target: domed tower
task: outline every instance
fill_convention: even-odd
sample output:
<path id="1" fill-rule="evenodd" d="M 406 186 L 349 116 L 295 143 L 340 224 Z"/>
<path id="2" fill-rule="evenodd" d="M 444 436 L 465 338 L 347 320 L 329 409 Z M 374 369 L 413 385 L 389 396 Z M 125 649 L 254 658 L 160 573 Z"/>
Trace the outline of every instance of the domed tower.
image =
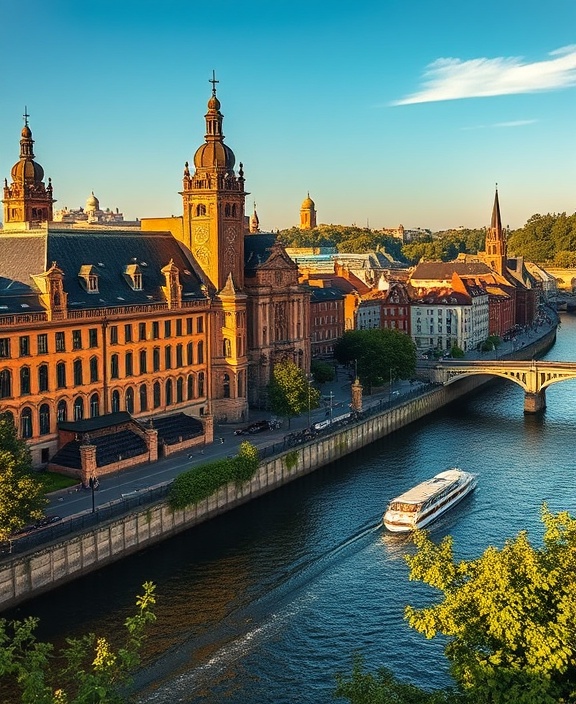
<path id="1" fill-rule="evenodd" d="M 28 114 L 25 110 L 24 119 L 25 123 L 21 133 L 20 146 L 20 159 L 11 169 L 11 185 L 5 178 L 3 203 L 4 217 L 4 229 L 10 229 L 34 226 L 53 219 L 53 207 L 52 186 L 49 178 L 48 187 L 43 182 L 44 170 L 34 159 L 32 132 L 28 124 Z"/>
<path id="2" fill-rule="evenodd" d="M 317 226 L 316 219 L 315 203 L 310 197 L 308 192 L 307 198 L 303 202 L 300 211 L 300 229 L 312 229 Z"/>
<path id="3" fill-rule="evenodd" d="M 213 85 L 212 94 L 208 102 L 208 111 L 205 116 L 206 126 L 205 143 L 198 148 L 194 156 L 194 174 L 190 174 L 188 163 L 185 165 L 182 196 L 183 200 L 183 213 L 184 241 L 218 292 L 222 289 L 231 275 L 235 286 L 242 291 L 244 284 L 244 244 L 243 239 L 245 200 L 244 179 L 241 162 L 237 176 L 234 170 L 235 158 L 233 151 L 225 144 L 222 129 L 223 116 L 220 110 L 220 102 L 216 95 L 216 80 L 214 76 L 210 81 Z"/>
<path id="4" fill-rule="evenodd" d="M 95 196 L 92 190 L 91 194 L 86 201 L 85 210 L 89 222 L 98 222 L 98 216 L 100 209 L 99 199 Z"/>

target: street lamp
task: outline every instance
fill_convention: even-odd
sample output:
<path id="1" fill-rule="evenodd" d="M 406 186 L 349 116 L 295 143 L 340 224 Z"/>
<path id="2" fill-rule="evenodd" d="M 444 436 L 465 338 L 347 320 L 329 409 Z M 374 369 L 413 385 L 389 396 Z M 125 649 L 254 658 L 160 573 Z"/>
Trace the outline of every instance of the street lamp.
<path id="1" fill-rule="evenodd" d="M 333 397 L 334 395 L 332 391 L 330 391 L 329 399 L 330 399 L 329 413 L 330 423 L 332 423 L 333 407 Z"/>
<path id="2" fill-rule="evenodd" d="M 92 513 L 95 513 L 95 491 L 99 486 L 99 482 L 97 478 L 93 476 L 91 476 L 89 480 L 89 486 L 91 490 L 92 502 Z"/>

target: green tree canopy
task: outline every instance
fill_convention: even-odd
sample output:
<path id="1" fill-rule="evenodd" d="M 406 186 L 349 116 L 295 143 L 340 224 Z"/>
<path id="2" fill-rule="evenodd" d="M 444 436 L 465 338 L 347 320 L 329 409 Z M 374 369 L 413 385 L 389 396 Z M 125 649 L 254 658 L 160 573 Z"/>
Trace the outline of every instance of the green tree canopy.
<path id="1" fill-rule="evenodd" d="M 148 627 L 156 618 L 152 611 L 155 601 L 153 583 L 144 583 L 144 594 L 136 598 L 137 613 L 125 620 L 126 638 L 124 645 L 115 651 L 105 637 L 98 637 L 92 633 L 77 639 L 67 639 L 67 645 L 55 658 L 54 645 L 37 641 L 35 634 L 38 624 L 38 619 L 30 617 L 22 621 L 11 621 L 0 619 L 0 675 L 3 679 L 2 683 L 11 694 L 10 702 L 28 704 L 120 704 L 126 700 L 119 689 L 129 683 L 131 674 L 140 663 L 140 652 Z"/>
<path id="2" fill-rule="evenodd" d="M 361 381 L 370 388 L 388 382 L 390 378 L 409 378 L 414 375 L 416 363 L 416 350 L 413 342 L 409 336 L 395 329 L 377 329 L 346 331 L 335 346 L 334 355 L 341 364 L 357 363 L 357 371 Z"/>
<path id="3" fill-rule="evenodd" d="M 268 389 L 271 408 L 275 414 L 290 419 L 308 410 L 318 408 L 320 400 L 320 392 L 309 383 L 304 371 L 289 359 L 275 364 Z"/>
<path id="4" fill-rule="evenodd" d="M 448 536 L 436 546 L 425 532 L 416 532 L 414 538 L 418 553 L 407 557 L 411 579 L 421 581 L 440 591 L 441 599 L 437 604 L 423 608 L 406 607 L 406 617 L 411 626 L 429 638 L 441 634 L 449 639 L 445 651 L 455 680 L 472 702 L 487 702 L 501 704 L 556 704 L 576 701 L 576 521 L 566 512 L 553 514 L 543 505 L 542 518 L 545 530 L 542 547 L 533 547 L 524 531 L 506 542 L 501 550 L 490 546 L 479 559 L 456 561 L 453 555 L 453 540 Z"/>
<path id="5" fill-rule="evenodd" d="M 43 516 L 43 508 L 47 503 L 42 485 L 35 476 L 31 468 L 31 457 L 25 442 L 17 437 L 16 429 L 11 415 L 7 413 L 0 413 L 0 540 L 6 540 L 13 533 L 32 520 L 39 519 Z"/>
<path id="6" fill-rule="evenodd" d="M 312 360 L 311 365 L 311 372 L 316 382 L 321 384 L 327 382 L 333 381 L 335 378 L 335 370 L 333 364 L 320 360 Z"/>

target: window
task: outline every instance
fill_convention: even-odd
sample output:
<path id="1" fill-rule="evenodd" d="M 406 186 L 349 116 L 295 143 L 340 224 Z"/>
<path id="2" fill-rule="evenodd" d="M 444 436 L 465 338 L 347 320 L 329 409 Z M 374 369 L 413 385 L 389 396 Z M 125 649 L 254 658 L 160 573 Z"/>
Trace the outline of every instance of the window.
<path id="1" fill-rule="evenodd" d="M 226 337 L 223 341 L 223 356 L 228 357 L 232 356 L 231 355 L 231 344 L 229 339 Z"/>
<path id="2" fill-rule="evenodd" d="M 196 332 L 199 333 L 203 333 L 204 328 L 203 323 L 204 321 L 202 317 L 198 317 L 196 321 Z"/>
<path id="3" fill-rule="evenodd" d="M 186 318 L 186 334 L 189 335 L 193 334 L 193 318 Z"/>
<path id="4" fill-rule="evenodd" d="M 193 365 L 193 344 L 194 343 L 190 342 L 187 345 L 187 365 Z"/>
<path id="5" fill-rule="evenodd" d="M 10 342 L 9 338 L 0 338 L 0 358 L 10 358 Z"/>
<path id="6" fill-rule="evenodd" d="M 109 330 L 110 336 L 110 344 L 118 344 L 118 327 L 115 325 L 111 326 L 110 326 Z"/>
<path id="7" fill-rule="evenodd" d="M 187 400 L 191 400 L 194 398 L 194 394 L 195 380 L 194 375 L 190 374 L 188 377 L 187 382 Z"/>
<path id="8" fill-rule="evenodd" d="M 99 416 L 99 396 L 96 392 L 90 398 L 90 418 L 94 418 Z"/>
<path id="9" fill-rule="evenodd" d="M 48 404 L 41 404 L 39 411 L 39 435 L 45 435 L 50 433 L 50 412 Z"/>
<path id="10" fill-rule="evenodd" d="M 37 346 L 38 354 L 48 354 L 48 334 L 38 334 L 37 337 Z"/>
<path id="11" fill-rule="evenodd" d="M 67 405 L 66 401 L 62 400 L 58 403 L 57 410 L 57 422 L 67 422 Z"/>
<path id="12" fill-rule="evenodd" d="M 113 380 L 119 378 L 119 361 L 118 354 L 112 354 L 110 360 L 110 375 Z"/>
<path id="13" fill-rule="evenodd" d="M 98 358 L 94 356 L 90 358 L 89 367 L 90 365 L 90 382 L 98 382 Z"/>
<path id="14" fill-rule="evenodd" d="M 12 376 L 10 370 L 2 370 L 0 373 L 0 398 L 7 398 L 12 396 L 12 391 L 11 387 L 12 381 Z"/>
<path id="15" fill-rule="evenodd" d="M 112 394 L 112 399 L 111 397 L 112 403 L 112 407 L 111 409 L 113 413 L 116 413 L 120 411 L 120 397 L 119 392 L 118 390 L 114 390 Z"/>
<path id="16" fill-rule="evenodd" d="M 128 351 L 125 355 L 125 376 L 132 376 L 133 374 L 133 353 Z"/>
<path id="17" fill-rule="evenodd" d="M 153 388 L 153 402 L 154 408 L 156 408 L 160 407 L 161 403 L 161 390 L 159 382 L 155 382 Z"/>
<path id="18" fill-rule="evenodd" d="M 171 337 L 171 321 L 169 320 L 165 320 L 164 323 L 164 337 L 167 338 Z"/>
<path id="19" fill-rule="evenodd" d="M 132 342 L 132 324 L 125 324 L 124 329 L 124 337 L 125 343 L 126 343 Z"/>
<path id="20" fill-rule="evenodd" d="M 205 378 L 204 372 L 200 372 L 198 376 L 198 396 L 202 398 L 205 394 L 204 390 Z"/>
<path id="21" fill-rule="evenodd" d="M 75 360 L 73 366 L 73 377 L 75 386 L 79 386 L 83 384 L 83 378 L 82 380 L 83 375 L 82 370 L 82 360 Z"/>
<path id="22" fill-rule="evenodd" d="M 48 364 L 42 364 L 38 369 L 38 388 L 39 392 L 44 392 L 48 391 Z"/>
<path id="23" fill-rule="evenodd" d="M 89 334 L 89 347 L 92 348 L 98 347 L 98 329 L 96 328 L 92 328 L 88 330 Z"/>
<path id="24" fill-rule="evenodd" d="M 153 371 L 156 372 L 160 370 L 160 348 L 156 347 L 155 347 L 153 351 Z"/>
<path id="25" fill-rule="evenodd" d="M 183 381 L 182 377 L 177 379 L 176 388 L 176 402 L 179 403 L 183 402 L 184 398 L 183 397 Z"/>
<path id="26" fill-rule="evenodd" d="M 77 397 L 74 402 L 73 407 L 73 411 L 74 421 L 78 421 L 83 419 L 84 415 L 84 403 L 82 397 Z"/>
<path id="27" fill-rule="evenodd" d="M 143 323 L 139 323 L 139 340 L 141 341 L 146 340 L 146 322 L 141 322 Z"/>
<path id="28" fill-rule="evenodd" d="M 206 215 L 206 205 L 202 204 L 198 204 L 196 207 L 196 216 L 202 216 Z"/>
<path id="29" fill-rule="evenodd" d="M 173 391 L 173 387 L 171 378 L 166 381 L 165 388 L 165 402 L 166 406 L 172 405 L 173 401 L 173 396 L 172 398 Z"/>
<path id="30" fill-rule="evenodd" d="M 176 322 L 176 336 L 182 336 L 182 319 L 177 319 Z"/>
<path id="31" fill-rule="evenodd" d="M 125 408 L 128 413 L 133 414 L 134 412 L 134 394 L 133 390 L 130 386 L 125 393 Z"/>
<path id="32" fill-rule="evenodd" d="M 64 362 L 59 362 L 56 366 L 57 388 L 66 388 L 66 367 Z"/>
<path id="33" fill-rule="evenodd" d="M 204 362 L 204 348 L 203 341 L 199 341 L 197 347 L 197 364 L 203 364 Z"/>
<path id="34" fill-rule="evenodd" d="M 153 321 L 152 324 L 152 339 L 159 339 L 160 335 L 159 330 L 159 322 L 157 321 Z"/>
<path id="35" fill-rule="evenodd" d="M 179 343 L 176 347 L 176 367 L 182 367 L 183 365 L 183 345 Z"/>
<path id="36" fill-rule="evenodd" d="M 165 369 L 171 369 L 172 367 L 172 349 L 171 345 L 167 345 L 165 348 Z"/>
<path id="37" fill-rule="evenodd" d="M 81 330 L 73 330 L 72 333 L 72 346 L 73 350 L 82 349 L 82 337 Z"/>
<path id="38" fill-rule="evenodd" d="M 31 393 L 30 380 L 30 367 L 23 367 L 20 371 L 20 395 L 25 395 Z"/>
<path id="39" fill-rule="evenodd" d="M 139 360 L 140 374 L 144 374 L 147 373 L 147 351 L 142 349 L 139 353 Z"/>
<path id="40" fill-rule="evenodd" d="M 55 341 L 56 351 L 59 352 L 64 352 L 65 350 L 65 337 L 64 332 L 56 332 L 55 335 Z"/>
<path id="41" fill-rule="evenodd" d="M 139 389 L 140 412 L 144 412 L 148 410 L 147 395 L 147 388 L 145 384 L 142 384 Z"/>
<path id="42" fill-rule="evenodd" d="M 225 373 L 223 379 L 223 397 L 226 398 L 230 398 L 230 378 L 229 374 Z"/>
<path id="43" fill-rule="evenodd" d="M 24 408 L 21 413 L 20 420 L 20 433 L 22 438 L 31 438 L 33 433 L 32 422 L 32 412 L 30 408 Z"/>
<path id="44" fill-rule="evenodd" d="M 19 356 L 21 357 L 30 356 L 30 340 L 29 336 L 23 336 L 19 338 Z"/>

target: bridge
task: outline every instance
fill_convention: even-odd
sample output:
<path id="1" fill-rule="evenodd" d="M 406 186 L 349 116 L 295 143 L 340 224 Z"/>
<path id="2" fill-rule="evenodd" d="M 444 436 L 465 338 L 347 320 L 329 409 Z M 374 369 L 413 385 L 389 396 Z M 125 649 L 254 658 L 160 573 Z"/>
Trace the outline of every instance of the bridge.
<path id="1" fill-rule="evenodd" d="M 523 388 L 525 394 L 524 403 L 524 413 L 537 413 L 546 407 L 545 389 L 553 384 L 570 379 L 576 379 L 576 363 L 556 361 L 507 361 L 503 360 L 465 361 L 459 362 L 451 359 L 449 363 L 438 363 L 432 371 L 431 381 L 446 385 L 470 375 L 489 375 L 510 380 Z"/>

